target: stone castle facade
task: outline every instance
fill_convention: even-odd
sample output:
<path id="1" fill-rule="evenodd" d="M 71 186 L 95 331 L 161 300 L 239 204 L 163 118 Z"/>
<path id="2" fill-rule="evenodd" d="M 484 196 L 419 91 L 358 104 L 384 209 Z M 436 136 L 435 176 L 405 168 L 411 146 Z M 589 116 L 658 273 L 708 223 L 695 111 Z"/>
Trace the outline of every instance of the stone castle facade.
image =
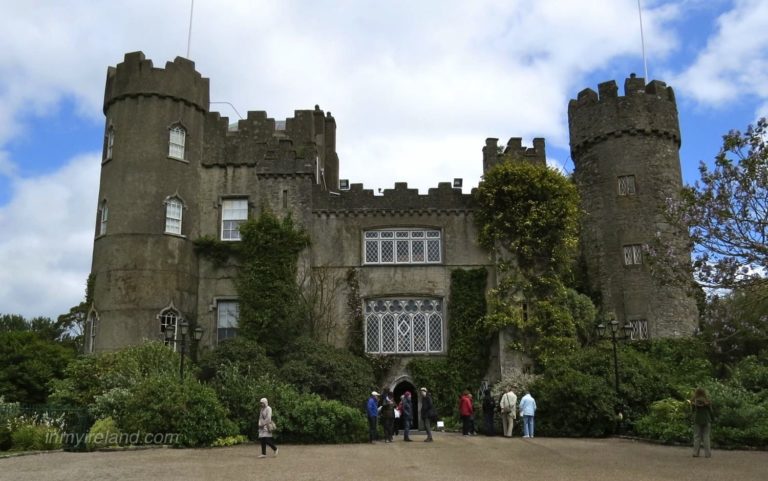
<path id="1" fill-rule="evenodd" d="M 212 346 L 237 333 L 238 301 L 233 281 L 237 266 L 216 264 L 195 252 L 195 240 L 206 236 L 237 243 L 240 223 L 267 208 L 280 216 L 289 214 L 308 231 L 313 244 L 301 255 L 302 272 L 319 274 L 326 285 L 324 313 L 319 320 L 329 342 L 344 346 L 348 335 L 349 273 L 355 271 L 364 321 L 363 341 L 367 352 L 396 355 L 401 362 L 392 369 L 390 388 L 412 388 L 405 365 L 412 356 L 443 355 L 450 341 L 446 306 L 451 302 L 450 275 L 452 270 L 486 266 L 491 287 L 496 277 L 489 254 L 478 245 L 471 196 L 445 182 L 423 195 L 401 182 L 377 195 L 360 184 L 340 185 L 335 118 L 319 109 L 296 111 L 294 117 L 278 122 L 257 110 L 235 124 L 209 109 L 209 80 L 196 71 L 193 62 L 179 57 L 158 69 L 141 52 L 127 53 L 122 63 L 108 69 L 104 100 L 105 134 L 92 269 L 94 280 L 93 305 L 88 319 L 86 348 L 102 352 L 151 339 L 163 339 L 185 319 L 203 328 L 202 346 Z M 665 226 L 660 206 L 681 187 L 677 114 L 673 90 L 660 82 L 628 78 L 623 98 L 613 81 L 599 85 L 599 94 L 587 88 L 569 105 L 572 157 L 584 207 L 583 246 L 591 288 L 602 295 L 605 310 L 614 311 L 619 321 L 633 323 L 635 337 L 659 337 L 691 334 L 696 323 L 696 304 L 683 292 L 657 286 L 644 266 L 642 247 L 658 233 L 676 245 L 686 245 Z M 534 139 L 532 149 L 513 137 L 505 148 L 542 165 L 546 161 L 544 139 Z M 501 336 L 489 377 L 497 378 L 519 358 L 506 351 Z M 497 139 L 488 139 L 483 149 L 483 165 L 486 170 L 500 159 Z"/>

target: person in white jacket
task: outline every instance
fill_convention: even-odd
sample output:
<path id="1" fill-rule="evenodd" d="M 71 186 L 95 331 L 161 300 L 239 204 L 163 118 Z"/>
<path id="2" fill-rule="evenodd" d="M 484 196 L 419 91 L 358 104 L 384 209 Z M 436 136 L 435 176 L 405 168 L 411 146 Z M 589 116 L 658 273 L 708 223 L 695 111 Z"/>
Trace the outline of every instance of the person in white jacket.
<path id="1" fill-rule="evenodd" d="M 500 402 L 501 414 L 503 426 L 503 435 L 506 437 L 512 437 L 513 426 L 516 415 L 517 396 L 513 391 L 512 387 L 510 386 L 507 391 L 502 396 Z"/>
<path id="2" fill-rule="evenodd" d="M 519 408 L 520 414 L 523 418 L 523 438 L 534 438 L 534 419 L 536 408 L 536 404 L 535 399 L 531 396 L 530 392 L 526 390 L 524 395 L 520 402 Z"/>

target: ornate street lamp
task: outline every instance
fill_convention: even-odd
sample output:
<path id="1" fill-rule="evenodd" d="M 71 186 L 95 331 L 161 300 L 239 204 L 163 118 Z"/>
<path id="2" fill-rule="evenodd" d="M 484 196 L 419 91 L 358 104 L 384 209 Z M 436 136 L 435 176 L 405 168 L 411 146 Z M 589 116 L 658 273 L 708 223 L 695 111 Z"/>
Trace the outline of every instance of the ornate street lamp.
<path id="1" fill-rule="evenodd" d="M 633 330 L 631 325 L 628 323 L 620 328 L 613 312 L 608 312 L 608 330 L 609 338 L 606 334 L 606 326 L 602 323 L 597 326 L 597 331 L 600 338 L 608 338 L 612 341 L 613 353 L 614 375 L 614 382 L 617 400 L 619 396 L 619 379 L 618 368 L 617 341 L 629 339 Z"/>
<path id="2" fill-rule="evenodd" d="M 165 329 L 166 340 L 170 343 L 178 343 L 180 347 L 180 369 L 179 367 L 180 378 L 183 382 L 184 374 L 184 365 L 187 343 L 187 337 L 189 333 L 189 323 L 182 318 L 175 329 Z M 203 327 L 197 326 L 192 331 L 192 338 L 195 342 L 199 342 L 201 340 L 203 333 Z M 177 331 L 180 336 L 180 339 L 175 339 Z"/>

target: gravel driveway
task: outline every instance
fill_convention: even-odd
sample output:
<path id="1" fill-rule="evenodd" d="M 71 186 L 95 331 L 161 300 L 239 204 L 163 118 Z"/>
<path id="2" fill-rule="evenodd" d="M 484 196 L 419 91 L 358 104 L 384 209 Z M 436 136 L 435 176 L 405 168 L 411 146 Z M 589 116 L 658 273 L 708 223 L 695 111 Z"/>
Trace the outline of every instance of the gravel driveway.
<path id="1" fill-rule="evenodd" d="M 545 481 L 637 481 L 648 480 L 691 481 L 764 481 L 768 480 L 768 451 L 713 451 L 712 459 L 692 458 L 690 448 L 663 446 L 623 439 L 506 438 L 464 437 L 456 434 L 436 433 L 434 443 L 422 443 L 423 436 L 414 436 L 415 442 L 407 443 L 400 439 L 391 444 L 323 445 L 281 445 L 279 457 L 257 458 L 259 447 L 254 445 L 209 449 L 161 449 L 84 453 L 57 452 L 0 459 L 0 480 L 26 481 L 153 480 L 175 481 L 218 480 L 237 481 L 241 480 L 290 481 L 315 480 L 388 480 L 406 477 L 410 481 L 439 481 L 458 480 L 491 481 L 498 480 Z"/>

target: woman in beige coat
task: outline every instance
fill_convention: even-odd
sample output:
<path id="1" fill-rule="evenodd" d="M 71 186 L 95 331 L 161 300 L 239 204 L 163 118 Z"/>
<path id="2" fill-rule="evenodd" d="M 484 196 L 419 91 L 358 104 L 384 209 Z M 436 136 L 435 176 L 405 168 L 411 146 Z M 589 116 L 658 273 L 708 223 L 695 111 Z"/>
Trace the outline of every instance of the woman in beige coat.
<path id="1" fill-rule="evenodd" d="M 268 444 L 273 450 L 276 457 L 278 454 L 278 449 L 273 440 L 273 432 L 275 428 L 275 425 L 272 420 L 272 409 L 268 404 L 267 398 L 260 398 L 260 411 L 258 425 L 258 437 L 261 443 L 261 454 L 258 458 L 266 458 L 266 448 Z"/>

